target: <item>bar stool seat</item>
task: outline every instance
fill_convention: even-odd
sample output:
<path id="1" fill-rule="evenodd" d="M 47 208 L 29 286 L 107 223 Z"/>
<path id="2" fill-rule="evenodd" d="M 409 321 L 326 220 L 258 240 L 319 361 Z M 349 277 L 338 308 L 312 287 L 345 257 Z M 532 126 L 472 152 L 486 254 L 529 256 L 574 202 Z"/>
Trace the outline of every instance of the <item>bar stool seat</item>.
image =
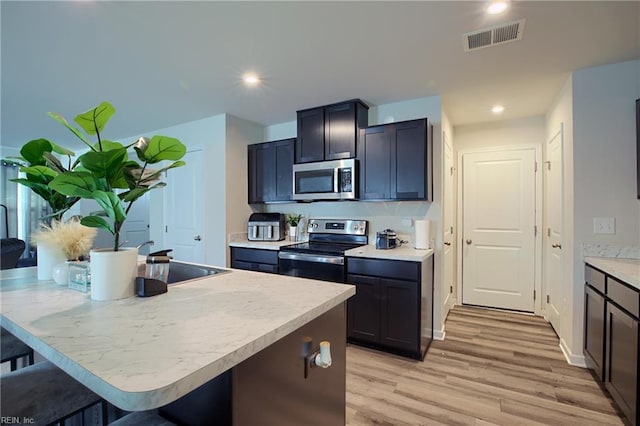
<path id="1" fill-rule="evenodd" d="M 32 348 L 27 345 L 18 338 L 4 328 L 0 328 L 0 364 L 9 361 L 11 362 L 11 371 L 17 370 L 17 359 L 28 357 L 28 365 L 34 364 L 34 352 Z"/>
<path id="2" fill-rule="evenodd" d="M 0 409 L 2 418 L 9 418 L 32 419 L 32 424 L 45 425 L 65 419 L 93 405 L 102 402 L 103 423 L 106 423 L 106 403 L 97 395 L 68 375 L 49 361 L 44 361 L 0 376 Z"/>
<path id="3" fill-rule="evenodd" d="M 175 426 L 175 424 L 162 417 L 153 410 L 151 411 L 147 411 L 133 412 L 121 418 L 110 424 L 110 426 Z"/>

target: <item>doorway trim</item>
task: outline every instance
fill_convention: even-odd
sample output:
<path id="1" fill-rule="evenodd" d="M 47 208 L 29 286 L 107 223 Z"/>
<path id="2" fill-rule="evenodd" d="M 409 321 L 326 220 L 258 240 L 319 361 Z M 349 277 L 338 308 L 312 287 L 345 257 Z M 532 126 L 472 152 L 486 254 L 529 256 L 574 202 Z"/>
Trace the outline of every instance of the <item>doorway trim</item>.
<path id="1" fill-rule="evenodd" d="M 534 262 L 534 289 L 536 296 L 534 302 L 534 314 L 542 316 L 544 312 L 542 300 L 542 235 L 543 201 L 542 156 L 543 144 L 518 144 L 465 149 L 457 151 L 457 174 L 456 197 L 457 201 L 456 216 L 457 230 L 463 229 L 463 220 L 461 212 L 463 211 L 463 180 L 462 176 L 463 170 L 463 156 L 467 154 L 493 152 L 503 152 L 517 150 L 533 149 L 535 154 L 535 225 L 538 231 L 535 235 Z M 456 241 L 456 276 L 457 298 L 456 303 L 462 306 L 462 301 L 461 297 L 463 284 L 462 279 L 462 253 L 463 245 L 461 239 L 460 242 Z M 461 232 L 456 232 L 456 238 L 462 238 L 463 236 Z"/>

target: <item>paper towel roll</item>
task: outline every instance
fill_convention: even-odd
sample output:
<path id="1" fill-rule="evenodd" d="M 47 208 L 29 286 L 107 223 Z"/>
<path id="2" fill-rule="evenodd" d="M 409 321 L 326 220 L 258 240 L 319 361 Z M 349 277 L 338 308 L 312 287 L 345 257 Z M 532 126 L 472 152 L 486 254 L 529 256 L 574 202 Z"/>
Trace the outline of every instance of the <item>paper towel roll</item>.
<path id="1" fill-rule="evenodd" d="M 430 220 L 415 220 L 414 225 L 415 230 L 414 237 L 414 244 L 416 249 L 429 249 L 430 227 Z"/>

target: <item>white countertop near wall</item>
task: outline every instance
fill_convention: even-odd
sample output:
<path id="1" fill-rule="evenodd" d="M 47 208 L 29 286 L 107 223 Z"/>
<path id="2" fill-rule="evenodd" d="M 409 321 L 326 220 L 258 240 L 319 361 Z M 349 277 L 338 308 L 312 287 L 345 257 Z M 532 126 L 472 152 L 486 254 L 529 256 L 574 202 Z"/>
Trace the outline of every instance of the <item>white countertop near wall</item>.
<path id="1" fill-rule="evenodd" d="M 354 257 L 378 259 L 396 260 L 407 261 L 421 262 L 434 254 L 434 250 L 432 249 L 421 250 L 406 246 L 386 250 L 376 249 L 375 245 L 366 245 L 368 246 L 359 247 L 345 251 L 345 256 L 350 257 Z"/>
<path id="2" fill-rule="evenodd" d="M 640 259 L 631 259 L 602 257 L 585 257 L 584 259 L 586 263 L 591 265 L 632 286 L 639 290 L 640 290 Z"/>

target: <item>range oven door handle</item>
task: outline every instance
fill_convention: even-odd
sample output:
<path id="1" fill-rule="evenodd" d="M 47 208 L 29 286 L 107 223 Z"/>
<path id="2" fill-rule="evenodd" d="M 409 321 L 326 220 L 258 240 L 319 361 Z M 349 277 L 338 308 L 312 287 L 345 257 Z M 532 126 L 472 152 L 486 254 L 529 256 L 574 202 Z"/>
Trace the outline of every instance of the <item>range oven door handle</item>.
<path id="1" fill-rule="evenodd" d="M 342 256 L 318 255 L 301 253 L 283 252 L 279 252 L 278 257 L 279 259 L 310 262 L 319 263 L 326 263 L 333 264 L 344 265 L 344 257 Z"/>

